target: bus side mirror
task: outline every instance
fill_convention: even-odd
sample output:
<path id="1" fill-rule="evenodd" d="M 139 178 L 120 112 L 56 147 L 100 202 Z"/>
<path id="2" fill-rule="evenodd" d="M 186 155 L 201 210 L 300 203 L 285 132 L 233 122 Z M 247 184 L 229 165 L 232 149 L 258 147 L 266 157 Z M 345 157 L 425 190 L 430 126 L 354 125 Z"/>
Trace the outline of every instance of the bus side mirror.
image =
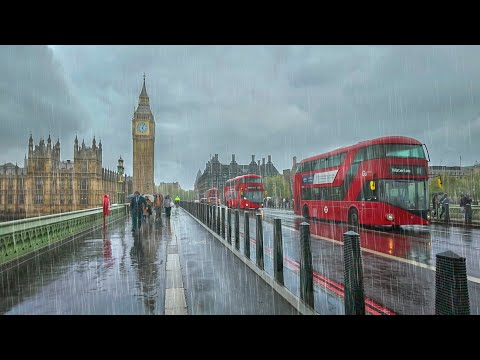
<path id="1" fill-rule="evenodd" d="M 370 183 L 370 188 L 373 192 L 376 188 L 376 184 L 375 181 L 371 180 Z"/>

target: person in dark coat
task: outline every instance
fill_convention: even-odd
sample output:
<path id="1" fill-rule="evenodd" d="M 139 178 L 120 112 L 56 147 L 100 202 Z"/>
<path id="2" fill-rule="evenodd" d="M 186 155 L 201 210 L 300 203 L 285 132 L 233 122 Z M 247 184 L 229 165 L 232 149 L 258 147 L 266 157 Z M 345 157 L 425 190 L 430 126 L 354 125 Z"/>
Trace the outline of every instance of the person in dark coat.
<path id="1" fill-rule="evenodd" d="M 469 225 L 472 224 L 472 200 L 470 196 L 470 194 L 466 194 L 466 195 L 464 199 L 465 215 L 465 224 Z"/>
<path id="2" fill-rule="evenodd" d="M 435 193 L 433 196 L 432 200 L 433 208 L 433 216 L 439 217 L 438 216 L 438 194 Z"/>
<path id="3" fill-rule="evenodd" d="M 141 196 L 139 192 L 135 191 L 134 195 L 135 195 L 131 200 L 130 205 L 132 220 L 132 232 L 134 232 L 139 228 L 141 227 L 144 206 L 148 206 L 147 205 L 145 198 Z"/>
<path id="4" fill-rule="evenodd" d="M 445 214 L 445 223 L 447 223 L 448 224 L 450 220 L 449 213 L 449 200 L 448 195 L 449 194 L 445 193 L 440 201 L 440 203 L 442 206 L 442 210 L 440 214 L 440 219 L 442 219 L 444 212 Z"/>

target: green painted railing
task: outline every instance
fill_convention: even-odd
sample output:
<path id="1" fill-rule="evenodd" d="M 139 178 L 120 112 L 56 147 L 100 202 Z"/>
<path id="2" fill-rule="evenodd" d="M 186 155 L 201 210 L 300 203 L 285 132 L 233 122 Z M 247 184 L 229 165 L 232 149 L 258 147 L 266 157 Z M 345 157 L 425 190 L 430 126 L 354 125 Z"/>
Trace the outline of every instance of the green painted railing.
<path id="1" fill-rule="evenodd" d="M 464 222 L 465 218 L 465 215 L 462 208 L 458 205 L 450 205 L 449 208 L 450 220 Z M 472 221 L 478 223 L 476 222 L 480 222 L 480 206 L 478 205 L 472 205 Z M 434 216 L 433 220 L 438 221 L 443 221 Z M 437 217 L 441 212 L 441 207 L 439 207 Z"/>
<path id="2" fill-rule="evenodd" d="M 87 231 L 103 224 L 103 212 L 101 207 L 92 209 L 69 212 L 5 222 L 0 223 L 0 266 L 18 258 L 65 239 L 71 236 Z M 125 216 L 127 212 L 127 207 L 122 204 L 118 205 L 113 205 L 110 207 L 111 213 L 106 217 L 106 221 L 110 222 Z"/>

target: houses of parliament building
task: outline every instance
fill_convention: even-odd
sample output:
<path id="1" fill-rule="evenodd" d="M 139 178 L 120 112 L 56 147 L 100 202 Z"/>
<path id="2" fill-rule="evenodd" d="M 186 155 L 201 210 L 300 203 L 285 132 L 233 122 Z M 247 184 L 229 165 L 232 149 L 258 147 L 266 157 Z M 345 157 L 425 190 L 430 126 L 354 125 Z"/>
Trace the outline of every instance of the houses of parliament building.
<path id="1" fill-rule="evenodd" d="M 49 135 L 46 143 L 42 138 L 36 146 L 31 134 L 28 143 L 28 158 L 25 156 L 24 167 L 8 163 L 0 166 L 0 221 L 5 221 L 92 208 L 102 206 L 103 194 L 109 194 L 111 203 L 124 202 L 124 196 L 132 193 L 132 177 L 123 176 L 123 161 L 120 156 L 116 172 L 102 167 L 102 146 L 101 141 L 97 144 L 94 136 L 91 146 L 87 147 L 84 142 L 80 145 L 76 136 L 74 142 L 74 161 L 60 161 L 60 140 L 53 144 Z"/>

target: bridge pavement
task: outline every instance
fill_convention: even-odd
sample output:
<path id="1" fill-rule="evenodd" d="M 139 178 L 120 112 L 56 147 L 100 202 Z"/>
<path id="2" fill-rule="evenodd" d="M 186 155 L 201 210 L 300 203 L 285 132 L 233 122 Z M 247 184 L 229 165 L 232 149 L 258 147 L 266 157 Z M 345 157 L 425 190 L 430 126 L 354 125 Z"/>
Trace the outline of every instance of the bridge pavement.
<path id="1" fill-rule="evenodd" d="M 0 314 L 9 314 L 183 314 L 201 315 L 208 314 L 222 315 L 239 314 L 298 314 L 297 310 L 262 280 L 227 248 L 182 209 L 176 209 L 169 222 L 164 222 L 162 227 L 153 221 L 149 224 L 145 224 L 137 234 L 131 235 L 131 219 L 123 218 L 109 224 L 105 233 L 99 228 L 63 242 L 53 249 L 40 253 L 26 261 L 19 261 L 2 271 L 0 281 Z"/>

